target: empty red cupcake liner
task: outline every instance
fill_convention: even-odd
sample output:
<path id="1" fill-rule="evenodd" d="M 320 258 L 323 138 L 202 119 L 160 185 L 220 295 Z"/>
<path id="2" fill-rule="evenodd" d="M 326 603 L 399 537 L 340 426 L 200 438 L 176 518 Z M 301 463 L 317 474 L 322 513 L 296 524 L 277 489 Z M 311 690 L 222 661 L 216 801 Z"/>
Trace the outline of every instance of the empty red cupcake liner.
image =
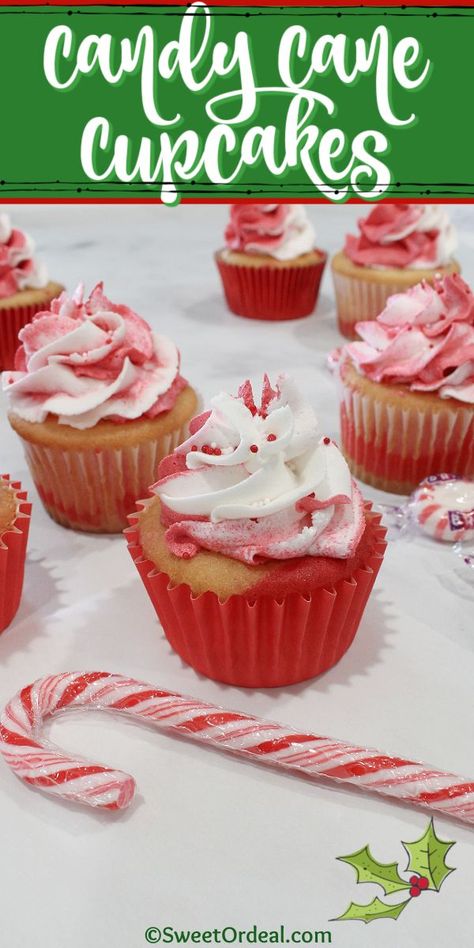
<path id="1" fill-rule="evenodd" d="M 426 476 L 444 471 L 463 476 L 474 476 L 474 412 L 472 406 L 459 405 L 455 407 L 441 402 L 438 411 L 428 405 L 425 411 L 406 405 L 401 398 L 400 405 L 390 404 L 373 396 L 370 392 L 363 393 L 352 387 L 349 381 L 342 379 L 341 420 L 341 447 L 354 475 L 363 481 L 381 489 L 397 493 L 411 493 Z"/>
<path id="2" fill-rule="evenodd" d="M 323 251 L 316 250 L 323 258 L 316 263 L 302 266 L 273 267 L 269 266 L 253 267 L 226 262 L 221 253 L 217 253 L 215 257 L 222 281 L 228 308 L 237 315 L 248 318 L 272 321 L 288 320 L 309 316 L 315 309 L 322 277 L 327 258 Z"/>
<path id="3" fill-rule="evenodd" d="M 9 485 L 15 491 L 18 505 L 17 515 L 12 525 L 7 530 L 0 534 L 0 632 L 4 631 L 16 615 L 20 602 L 23 585 L 25 563 L 31 512 L 31 505 L 27 500 L 27 492 L 22 490 L 20 482 L 10 480 L 9 475 L 1 475 L 1 480 Z"/>
<path id="4" fill-rule="evenodd" d="M 352 643 L 381 564 L 386 546 L 379 515 L 369 514 L 375 523 L 373 548 L 368 554 L 367 559 L 350 578 L 341 580 L 329 587 L 315 590 L 311 595 L 287 594 L 282 601 L 265 595 L 254 600 L 236 594 L 222 602 L 213 591 L 195 596 L 189 586 L 184 584 L 173 586 L 168 575 L 160 571 L 145 557 L 139 541 L 138 519 L 136 514 L 129 517 L 131 525 L 125 532 L 129 551 L 155 609 L 168 641 L 182 659 L 200 673 L 214 680 L 241 687 L 273 687 L 291 685 L 314 677 L 326 671 L 338 662 Z"/>
<path id="5" fill-rule="evenodd" d="M 0 370 L 13 370 L 15 353 L 19 345 L 18 335 L 21 329 L 32 320 L 37 313 L 47 309 L 49 302 L 44 300 L 38 303 L 20 306 L 15 306 L 0 309 Z"/>
<path id="6" fill-rule="evenodd" d="M 128 522 L 127 515 L 135 509 L 136 500 L 144 494 L 156 479 L 160 461 L 174 450 L 187 436 L 187 425 L 163 435 L 159 438 L 119 449 L 88 450 L 78 451 L 36 444 L 22 438 L 26 459 L 34 482 L 43 505 L 51 517 L 63 526 L 85 532 L 108 533 L 121 533 Z"/>

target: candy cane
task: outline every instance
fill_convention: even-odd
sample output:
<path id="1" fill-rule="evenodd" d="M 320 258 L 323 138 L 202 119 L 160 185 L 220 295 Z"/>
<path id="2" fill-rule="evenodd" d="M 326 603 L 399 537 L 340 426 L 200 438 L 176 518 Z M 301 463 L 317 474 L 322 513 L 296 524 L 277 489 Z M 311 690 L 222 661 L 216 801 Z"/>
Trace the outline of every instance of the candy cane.
<path id="1" fill-rule="evenodd" d="M 134 793 L 135 783 L 132 777 L 120 771 L 67 755 L 41 736 L 44 720 L 66 709 L 88 708 L 120 712 L 174 734 L 184 736 L 255 761 L 315 778 L 323 777 L 436 810 L 469 823 L 474 822 L 474 782 L 400 757 L 395 757 L 322 736 L 300 732 L 287 727 L 221 708 L 128 678 L 104 672 L 65 673 L 40 679 L 22 690 L 5 708 L 0 719 L 0 750 L 11 769 L 25 782 L 58 797 L 112 810 L 128 807 Z"/>

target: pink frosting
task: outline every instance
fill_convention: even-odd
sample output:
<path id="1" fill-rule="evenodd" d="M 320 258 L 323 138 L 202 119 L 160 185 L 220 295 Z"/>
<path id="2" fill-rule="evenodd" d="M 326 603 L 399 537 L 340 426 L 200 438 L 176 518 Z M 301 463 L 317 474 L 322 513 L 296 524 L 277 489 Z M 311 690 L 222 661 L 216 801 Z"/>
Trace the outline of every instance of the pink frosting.
<path id="1" fill-rule="evenodd" d="M 168 545 L 173 554 L 181 558 L 192 558 L 202 547 L 250 564 L 271 560 L 289 560 L 301 557 L 327 557 L 346 559 L 354 554 L 365 527 L 363 501 L 338 448 L 329 438 L 319 435 L 317 419 L 311 408 L 302 398 L 291 379 L 281 375 L 273 389 L 265 376 L 260 405 L 255 402 L 250 381 L 242 385 L 236 398 L 222 393 L 211 400 L 212 410 L 197 417 L 190 426 L 191 437 L 160 464 L 160 479 L 153 489 L 160 497 L 162 515 Z"/>
<path id="2" fill-rule="evenodd" d="M 392 205 L 383 203 L 376 206 L 367 217 L 358 220 L 359 236 L 347 235 L 344 249 L 345 253 L 355 265 L 370 267 L 374 266 L 391 268 L 436 267 L 448 262 L 455 246 L 455 238 L 444 211 L 440 209 L 411 204 L 402 204 Z"/>
<path id="3" fill-rule="evenodd" d="M 453 398 L 463 402 L 474 403 L 474 295 L 460 275 L 452 275 L 436 282 L 434 286 L 423 282 L 404 293 L 394 295 L 388 299 L 385 309 L 376 319 L 357 323 L 356 328 L 363 341 L 347 344 L 342 352 L 355 363 L 361 373 L 376 382 L 402 383 L 417 391 L 437 391 L 442 398 Z"/>
<path id="4" fill-rule="evenodd" d="M 280 259 L 291 259 L 314 249 L 315 234 L 303 206 L 290 204 L 271 204 L 267 205 L 247 204 L 231 205 L 230 220 L 225 232 L 226 247 L 234 251 L 265 254 Z"/>
<path id="5" fill-rule="evenodd" d="M 3 214 L 0 217 L 0 298 L 7 298 L 26 288 L 37 288 L 47 285 L 47 274 L 43 265 L 38 263 L 34 256 L 34 245 L 28 235 L 16 228 L 12 228 L 8 216 Z"/>
<path id="6" fill-rule="evenodd" d="M 79 428 L 91 427 L 102 419 L 122 422 L 142 417 L 152 418 L 172 407 L 179 393 L 186 384 L 179 373 L 179 352 L 170 340 L 153 332 L 145 321 L 127 306 L 113 303 L 103 294 L 103 285 L 99 283 L 85 302 L 80 286 L 71 299 L 64 293 L 52 303 L 49 310 L 38 313 L 30 324 L 22 329 L 19 336 L 21 344 L 16 354 L 14 372 L 4 372 L 3 381 L 13 411 L 29 421 L 41 422 L 50 414 L 56 415 L 60 422 Z"/>

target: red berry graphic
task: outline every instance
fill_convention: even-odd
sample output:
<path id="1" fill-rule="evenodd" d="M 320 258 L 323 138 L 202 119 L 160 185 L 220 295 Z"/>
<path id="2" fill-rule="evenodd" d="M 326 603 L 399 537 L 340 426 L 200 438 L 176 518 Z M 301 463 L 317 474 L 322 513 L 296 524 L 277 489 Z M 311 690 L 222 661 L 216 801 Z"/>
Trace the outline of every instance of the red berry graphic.
<path id="1" fill-rule="evenodd" d="M 409 881 L 412 886 L 418 886 L 419 881 L 419 877 L 415 875 L 411 876 Z"/>
<path id="2" fill-rule="evenodd" d="M 425 877 L 420 877 L 418 881 L 418 887 L 422 890 L 426 890 L 429 886 L 429 880 Z"/>
<path id="3" fill-rule="evenodd" d="M 414 887 L 414 886 L 410 888 L 409 893 L 410 891 L 410 896 L 414 897 L 418 897 L 421 893 L 421 891 L 418 887 Z"/>

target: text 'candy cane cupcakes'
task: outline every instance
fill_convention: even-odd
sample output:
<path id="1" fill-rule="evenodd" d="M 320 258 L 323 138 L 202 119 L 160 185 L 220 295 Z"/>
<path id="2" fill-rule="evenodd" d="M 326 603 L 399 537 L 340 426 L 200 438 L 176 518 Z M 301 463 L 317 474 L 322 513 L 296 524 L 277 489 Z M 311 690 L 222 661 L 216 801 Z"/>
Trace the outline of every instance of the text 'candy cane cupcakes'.
<path id="1" fill-rule="evenodd" d="M 43 263 L 36 259 L 34 243 L 29 236 L 18 228 L 13 228 L 7 215 L 0 213 L 0 369 L 13 369 L 15 352 L 18 346 L 18 334 L 21 328 L 31 320 L 34 314 L 43 309 L 56 297 L 60 294 L 63 288 L 59 283 L 49 281 L 46 268 Z"/>
<path id="2" fill-rule="evenodd" d="M 97 532 L 120 532 L 127 523 L 126 517 L 157 475 L 158 463 L 187 435 L 187 423 L 196 410 L 196 394 L 180 374 L 180 357 L 175 344 L 166 337 L 152 331 L 148 324 L 128 307 L 110 302 L 99 283 L 85 302 L 81 286 L 72 298 L 62 295 L 20 332 L 21 345 L 16 356 L 16 371 L 3 373 L 3 386 L 8 395 L 10 423 L 22 440 L 26 456 L 37 490 L 48 513 L 60 524 L 79 530 Z"/>
<path id="3" fill-rule="evenodd" d="M 425 477 L 447 471 L 462 477 L 474 477 L 474 295 L 459 275 L 452 275 L 432 285 L 422 283 L 404 293 L 392 296 L 377 320 L 358 323 L 356 328 L 363 339 L 343 346 L 339 366 L 341 389 L 341 426 L 342 448 L 353 474 L 373 486 L 396 493 L 410 494 Z"/>
<path id="4" fill-rule="evenodd" d="M 212 399 L 210 410 L 192 420 L 190 438 L 161 463 L 152 498 L 141 502 L 142 511 L 130 518 L 132 525 L 126 532 L 129 549 L 171 645 L 184 660 L 206 676 L 235 685 L 265 687 L 295 683 L 318 675 L 336 663 L 352 643 L 386 548 L 379 518 L 365 503 L 336 444 L 320 434 L 316 416 L 291 379 L 281 375 L 274 389 L 265 376 L 261 399 L 257 404 L 249 381 L 243 383 L 236 398 L 224 393 Z"/>
<path id="5" fill-rule="evenodd" d="M 273 321 L 293 319 L 310 315 L 314 310 L 327 257 L 323 251 L 315 248 L 315 234 L 303 206 L 290 204 L 246 205 L 231 205 L 230 220 L 225 232 L 225 248 L 217 252 L 215 257 L 222 281 L 226 300 L 230 310 L 240 316 Z"/>
<path id="6" fill-rule="evenodd" d="M 0 633 L 12 622 L 19 606 L 23 586 L 26 552 L 30 520 L 31 506 L 27 501 L 26 492 L 22 491 L 20 483 L 13 481 L 6 475 L 0 475 Z"/>
<path id="7" fill-rule="evenodd" d="M 404 291 L 424 280 L 431 283 L 436 279 L 460 271 L 459 265 L 453 258 L 457 243 L 456 235 L 445 210 L 438 206 L 407 204 L 392 205 L 383 203 L 376 206 L 367 217 L 358 221 L 359 235 L 347 235 L 343 251 L 336 254 L 332 261 L 332 270 L 335 289 L 339 331 L 348 338 L 356 338 L 356 322 L 377 318 L 391 295 Z"/>

